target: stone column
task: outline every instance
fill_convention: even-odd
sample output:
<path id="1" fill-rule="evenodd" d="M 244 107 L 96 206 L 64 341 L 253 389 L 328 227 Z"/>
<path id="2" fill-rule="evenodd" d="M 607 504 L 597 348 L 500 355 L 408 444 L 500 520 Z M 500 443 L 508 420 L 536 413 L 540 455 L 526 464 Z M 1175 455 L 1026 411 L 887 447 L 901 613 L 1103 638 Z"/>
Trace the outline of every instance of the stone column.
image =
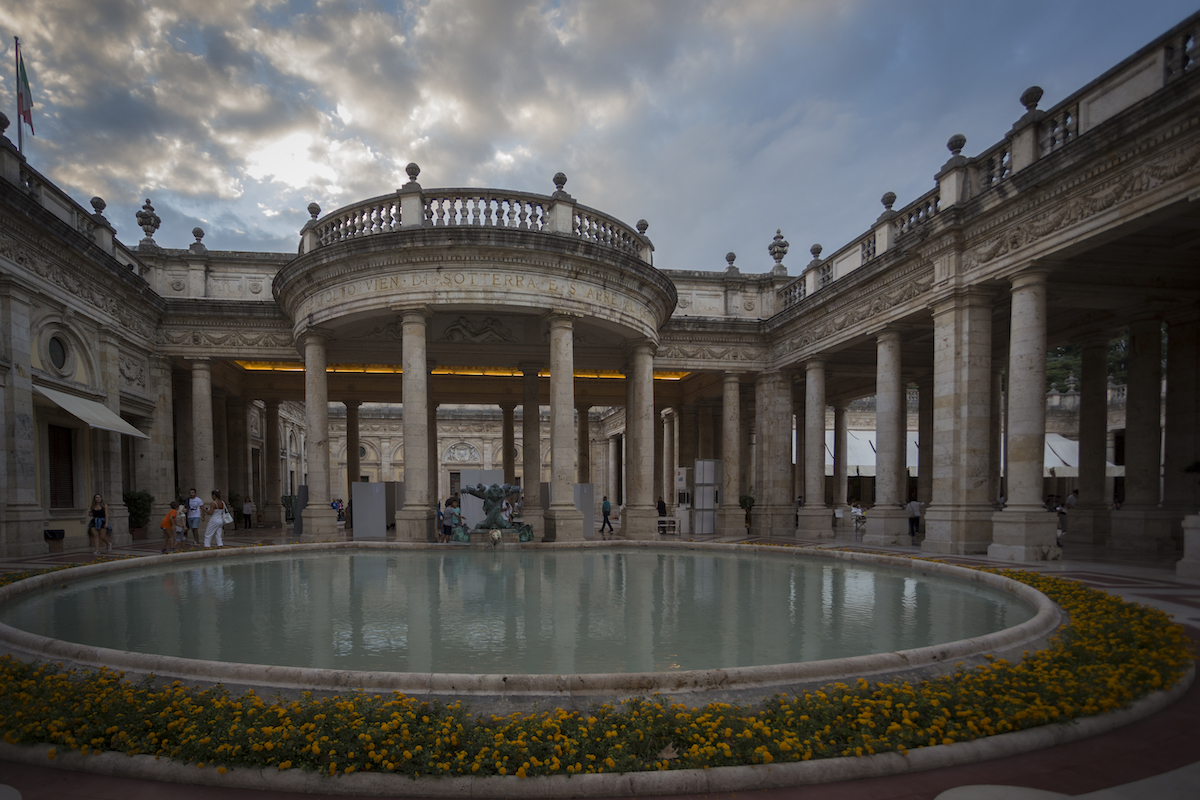
<path id="1" fill-rule="evenodd" d="M 229 394 L 225 400 L 227 439 L 226 445 L 228 477 L 227 484 L 228 490 L 227 499 L 234 494 L 240 495 L 243 501 L 253 493 L 249 478 L 249 429 L 247 417 L 247 407 L 243 398 Z M 231 510 L 237 525 L 241 525 L 241 503 Z"/>
<path id="2" fill-rule="evenodd" d="M 1079 466 L 1078 487 L 1080 494 L 1077 507 L 1069 513 L 1068 543 L 1102 544 L 1108 539 L 1110 528 L 1109 496 L 1106 487 L 1108 337 L 1102 336 L 1084 342 L 1082 348 L 1080 384 L 1079 437 Z"/>
<path id="3" fill-rule="evenodd" d="M 359 408 L 362 402 L 356 401 L 344 401 L 346 412 L 346 482 L 344 502 L 348 504 L 352 501 L 353 484 L 358 482 L 361 476 Z"/>
<path id="4" fill-rule="evenodd" d="M 515 458 L 515 403 L 509 402 L 500 404 L 502 415 L 502 455 L 501 460 L 505 483 L 512 485 L 516 483 Z"/>
<path id="5" fill-rule="evenodd" d="M 608 436 L 608 465 L 607 484 L 605 489 L 602 493 L 602 497 L 607 496 L 614 511 L 617 506 L 618 466 L 620 458 L 618 436 Z"/>
<path id="6" fill-rule="evenodd" d="M 430 312 L 426 307 L 401 310 L 403 379 L 402 386 L 404 450 L 405 501 L 403 508 L 396 511 L 395 520 L 396 538 L 402 541 L 428 541 L 436 521 L 435 513 L 430 501 L 429 485 L 429 378 L 427 367 L 426 327 Z"/>
<path id="7" fill-rule="evenodd" d="M 1145 319 L 1131 323 L 1129 329 L 1128 372 L 1125 437 L 1125 495 L 1122 508 L 1112 514 L 1109 547 L 1126 550 L 1163 551 L 1174 547 L 1170 535 L 1170 513 L 1157 507 L 1160 499 L 1161 463 L 1161 324 L 1158 319 Z"/>
<path id="8" fill-rule="evenodd" d="M 1003 405 L 1004 385 L 1003 362 L 998 358 L 993 365 L 992 378 L 989 441 L 990 453 L 988 474 L 991 498 L 995 508 L 1000 509 L 1002 464 L 1001 459 L 1004 448 L 1004 427 L 1003 423 L 1005 414 Z"/>
<path id="9" fill-rule="evenodd" d="M 825 503 L 825 420 L 826 399 L 825 386 L 825 362 L 813 359 L 805 364 L 805 450 L 804 454 L 805 468 L 804 505 L 799 514 L 797 536 L 813 539 L 832 539 L 834 535 L 830 512 Z"/>
<path id="10" fill-rule="evenodd" d="M 533 526 L 534 534 L 544 533 L 544 513 L 541 497 L 541 439 L 539 393 L 539 374 L 542 364 L 526 362 L 519 365 L 523 375 L 522 422 L 523 476 L 523 489 L 524 499 L 522 517 L 525 523 Z"/>
<path id="11" fill-rule="evenodd" d="M 805 389 L 802 374 L 798 380 L 793 377 L 793 399 L 794 431 L 795 441 L 794 445 L 795 463 L 793 473 L 793 485 L 791 499 L 794 510 L 797 498 L 804 496 L 805 478 L 805 405 L 804 401 Z M 795 511 L 793 511 L 793 522 L 795 522 Z"/>
<path id="12" fill-rule="evenodd" d="M 984 553 L 991 541 L 991 517 L 994 513 L 988 483 L 992 334 L 992 311 L 994 296 L 988 291 L 968 289 L 934 305 L 933 477 L 931 506 L 924 513 L 926 534 L 921 550 L 938 554 Z"/>
<path id="13" fill-rule="evenodd" d="M 228 396 L 223 393 L 214 391 L 213 396 L 213 442 L 214 486 L 222 492 L 223 499 L 228 500 L 232 490 L 229 485 L 229 467 L 230 455 L 228 447 L 229 434 L 226 402 Z M 207 492 L 203 499 L 208 502 Z"/>
<path id="14" fill-rule="evenodd" d="M 663 409 L 656 406 L 653 410 L 653 416 L 651 420 L 651 436 L 653 443 L 653 467 L 651 477 L 651 496 L 654 501 L 657 516 L 657 498 L 662 497 L 666 501 L 666 493 L 663 487 L 665 448 L 665 438 L 662 432 L 663 424 Z"/>
<path id="15" fill-rule="evenodd" d="M 698 408 L 698 459 L 715 459 L 715 451 L 713 415 L 713 407 L 707 403 L 699 403 Z"/>
<path id="16" fill-rule="evenodd" d="M 213 412 L 211 378 L 211 365 L 207 358 L 192 360 L 192 425 L 193 473 L 198 497 L 208 502 L 210 493 L 216 486 L 213 456 Z M 183 487 L 185 492 L 192 487 Z"/>
<path id="17" fill-rule="evenodd" d="M 308 503 L 303 512 L 303 528 L 302 541 L 320 541 L 337 536 L 337 512 L 330 507 L 329 437 L 326 332 L 310 329 L 303 337 L 305 364 L 305 394 Z"/>
<path id="18" fill-rule="evenodd" d="M 551 459 L 550 504 L 545 521 L 545 541 L 570 541 L 583 539 L 582 515 L 574 506 L 574 483 L 576 460 L 576 436 L 574 430 L 574 399 L 573 316 L 553 312 L 549 317 L 550 339 L 550 391 Z"/>
<path id="19" fill-rule="evenodd" d="M 657 537 L 657 512 L 653 495 L 654 453 L 653 342 L 641 341 L 632 345 L 628 354 L 627 380 L 630 387 L 626 416 L 628 447 L 626 458 L 628 496 L 621 522 L 623 535 L 629 539 L 651 539 Z"/>
<path id="20" fill-rule="evenodd" d="M 933 485 L 934 445 L 933 441 L 934 421 L 934 383 L 932 375 L 925 375 L 918 380 L 918 466 L 917 499 L 924 504 L 930 504 L 933 496 Z"/>
<path id="21" fill-rule="evenodd" d="M 663 441 L 663 466 L 661 479 L 663 488 L 663 494 L 668 510 L 668 517 L 673 516 L 677 501 L 675 486 L 675 470 L 677 465 L 676 450 L 676 431 L 677 415 L 674 408 L 664 410 L 662 417 Z"/>
<path id="22" fill-rule="evenodd" d="M 1167 386 L 1165 404 L 1165 424 L 1163 506 L 1172 516 L 1172 538 L 1182 538 L 1181 522 L 1185 515 L 1196 514 L 1200 506 L 1200 475 L 1183 472 L 1188 466 L 1200 460 L 1200 357 L 1200 320 L 1170 320 L 1167 330 Z"/>
<path id="23" fill-rule="evenodd" d="M 428 421 L 427 425 L 428 447 L 427 451 L 428 465 L 426 474 L 428 486 L 427 495 L 431 509 L 435 516 L 436 527 L 436 503 L 441 499 L 439 481 L 441 469 L 441 456 L 439 444 L 437 422 L 437 413 L 438 405 L 435 401 L 432 390 L 432 381 L 428 381 L 427 386 L 427 399 Z M 431 362 L 427 367 L 427 375 L 431 374 L 433 366 Z M 436 532 L 430 535 L 430 541 L 434 540 Z"/>
<path id="24" fill-rule="evenodd" d="M 986 549 L 990 557 L 1018 561 L 1051 560 L 1059 558 L 1061 554 L 1055 543 L 1056 517 L 1045 510 L 1042 496 L 1044 461 L 1045 423 L 1046 292 L 1047 274 L 1045 270 L 1033 269 L 1018 274 L 1012 278 L 1008 381 L 1008 421 L 1007 440 L 1008 491 L 1006 508 L 993 514 L 993 543 Z"/>
<path id="25" fill-rule="evenodd" d="M 176 490 L 173 457 L 173 383 L 171 377 L 171 361 L 168 357 L 152 355 L 150 359 L 147 386 L 155 398 L 155 407 L 149 430 L 150 440 L 140 447 L 137 462 L 137 486 L 146 488 L 156 498 L 150 520 L 156 524 L 170 509 L 168 504 L 176 497 Z"/>
<path id="26" fill-rule="evenodd" d="M 737 502 L 742 490 L 741 482 L 743 454 L 741 436 L 742 430 L 740 404 L 740 376 L 736 373 L 726 373 L 723 378 L 722 427 L 722 482 L 717 519 L 717 530 L 722 535 L 744 535 L 744 513 Z"/>
<path id="27" fill-rule="evenodd" d="M 904 495 L 906 486 L 905 461 L 907 438 L 906 414 L 907 404 L 906 388 L 901 376 L 901 333 L 893 330 L 884 330 L 877 338 L 876 419 L 876 455 L 875 504 L 867 516 L 867 526 L 863 540 L 865 544 L 888 545 L 901 543 L 908 544 L 908 515 L 903 506 L 907 499 Z"/>
<path id="28" fill-rule="evenodd" d="M 762 399 L 757 403 L 760 413 L 757 423 L 757 439 L 761 468 L 758 480 L 756 503 L 752 511 L 752 528 L 761 535 L 775 537 L 794 537 L 794 500 L 792 496 L 791 451 L 791 430 L 792 402 L 791 378 L 778 370 L 760 374 L 756 382 L 756 392 Z"/>
<path id="29" fill-rule="evenodd" d="M 281 500 L 283 493 L 281 471 L 281 445 L 279 407 L 281 401 L 268 399 L 265 403 L 264 438 L 265 485 L 262 512 L 263 524 L 272 527 L 285 525 L 285 511 Z"/>
<path id="30" fill-rule="evenodd" d="M 591 407 L 590 403 L 583 402 L 576 404 L 577 418 L 577 483 L 583 484 L 591 483 L 590 431 L 590 424 L 589 411 Z"/>
<path id="31" fill-rule="evenodd" d="M 844 404 L 834 405 L 833 414 L 834 433 L 833 444 L 833 485 L 832 508 L 843 512 L 841 519 L 835 518 L 835 532 L 838 537 L 853 536 L 853 527 L 848 505 L 847 490 L 848 475 L 847 470 L 848 441 L 847 432 L 847 406 Z"/>
<path id="32" fill-rule="evenodd" d="M 91 435 L 96 472 L 95 491 L 102 493 L 109 506 L 112 544 L 116 546 L 125 546 L 131 542 L 128 523 L 128 511 L 123 502 L 121 434 L 99 429 L 91 429 Z M 102 327 L 96 352 L 99 382 L 104 393 L 104 405 L 115 414 L 120 415 L 120 385 L 121 381 L 119 368 L 120 344 L 116 331 L 107 327 Z"/>
<path id="33" fill-rule="evenodd" d="M 193 412 L 193 388 L 190 369 L 172 373 L 174 402 L 174 425 L 175 463 L 176 469 L 175 484 L 178 488 L 180 496 L 187 497 L 190 488 L 196 488 L 199 495 L 195 472 Z"/>

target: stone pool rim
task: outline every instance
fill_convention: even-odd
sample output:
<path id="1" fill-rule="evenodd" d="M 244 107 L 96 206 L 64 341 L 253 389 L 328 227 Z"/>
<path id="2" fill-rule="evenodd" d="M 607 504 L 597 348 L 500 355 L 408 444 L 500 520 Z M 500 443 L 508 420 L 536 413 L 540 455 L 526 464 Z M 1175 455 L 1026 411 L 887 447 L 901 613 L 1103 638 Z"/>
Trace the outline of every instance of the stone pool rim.
<path id="1" fill-rule="evenodd" d="M 101 667 L 168 680 L 250 687 L 272 691 L 362 692 L 400 692 L 413 697 L 455 697 L 468 700 L 570 697 L 591 701 L 652 694 L 693 696 L 698 701 L 711 692 L 784 689 L 798 685 L 842 681 L 922 670 L 950 671 L 958 661 L 1002 654 L 1019 657 L 1024 650 L 1040 649 L 1067 617 L 1055 603 L 1031 586 L 989 572 L 916 558 L 820 548 L 720 543 L 631 541 L 535 543 L 521 545 L 519 550 L 630 549 L 755 552 L 775 558 L 824 558 L 849 564 L 876 564 L 922 574 L 936 574 L 996 589 L 1033 607 L 1034 616 L 1021 624 L 981 636 L 913 649 L 826 660 L 769 665 L 666 672 L 575 674 L 495 674 L 380 672 L 292 667 L 202 660 L 117 650 L 53 639 L 0 624 L 0 649 L 23 659 L 67 663 L 73 667 Z M 125 559 L 44 573 L 0 587 L 0 605 L 43 588 L 88 577 L 183 562 L 331 551 L 372 551 L 447 550 L 447 545 L 358 541 L 231 548 Z"/>

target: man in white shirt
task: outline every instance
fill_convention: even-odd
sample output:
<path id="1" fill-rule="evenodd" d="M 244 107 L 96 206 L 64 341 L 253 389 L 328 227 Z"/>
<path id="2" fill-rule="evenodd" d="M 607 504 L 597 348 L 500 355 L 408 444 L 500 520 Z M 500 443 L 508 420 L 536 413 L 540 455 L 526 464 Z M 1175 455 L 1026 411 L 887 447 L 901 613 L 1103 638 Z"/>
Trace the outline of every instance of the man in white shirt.
<path id="1" fill-rule="evenodd" d="M 204 504 L 201 498 L 197 496 L 196 489 L 192 488 L 189 493 L 189 497 L 186 502 L 187 508 L 187 521 L 193 537 L 195 544 L 199 545 L 200 541 L 199 536 L 199 530 L 201 515 L 201 510 Z"/>

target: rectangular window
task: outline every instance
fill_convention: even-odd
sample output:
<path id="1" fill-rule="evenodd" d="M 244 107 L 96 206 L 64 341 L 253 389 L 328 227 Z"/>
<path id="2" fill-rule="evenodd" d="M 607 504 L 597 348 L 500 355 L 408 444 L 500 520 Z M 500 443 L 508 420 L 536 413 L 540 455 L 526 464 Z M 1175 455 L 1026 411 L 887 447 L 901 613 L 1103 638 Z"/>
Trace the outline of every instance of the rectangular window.
<path id="1" fill-rule="evenodd" d="M 74 498 L 73 470 L 72 429 L 54 425 L 48 425 L 49 448 L 48 457 L 50 485 L 50 508 L 70 508 L 75 505 Z"/>

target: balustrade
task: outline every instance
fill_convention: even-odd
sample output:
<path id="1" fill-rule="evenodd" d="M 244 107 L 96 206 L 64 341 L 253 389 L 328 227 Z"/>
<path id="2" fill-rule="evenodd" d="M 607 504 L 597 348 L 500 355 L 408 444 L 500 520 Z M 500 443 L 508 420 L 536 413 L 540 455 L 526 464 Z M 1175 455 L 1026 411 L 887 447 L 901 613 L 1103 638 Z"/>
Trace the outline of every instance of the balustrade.
<path id="1" fill-rule="evenodd" d="M 800 302 L 806 297 L 807 290 L 805 278 L 801 277 L 781 290 L 782 306 L 785 309 Z"/>
<path id="2" fill-rule="evenodd" d="M 426 223 L 436 227 L 462 226 L 503 227 L 518 230 L 542 231 L 548 225 L 548 205 L 547 198 L 516 193 L 497 193 L 484 190 L 461 189 L 457 190 L 436 190 L 436 194 L 425 193 L 424 198 Z"/>
<path id="3" fill-rule="evenodd" d="M 573 229 L 576 236 L 610 247 L 640 256 L 641 238 L 624 226 L 607 216 L 585 207 L 576 206 L 573 222 Z"/>
<path id="4" fill-rule="evenodd" d="M 1195 30 L 1186 30 L 1165 45 L 1164 52 L 1165 82 L 1173 81 L 1196 67 L 1198 51 L 1200 51 Z"/>
<path id="5" fill-rule="evenodd" d="M 1078 135 L 1078 104 L 1074 104 L 1058 108 L 1044 118 L 1039 125 L 1039 156 L 1043 157 L 1073 141 Z"/>
<path id="6" fill-rule="evenodd" d="M 1004 142 L 978 157 L 980 191 L 996 185 L 1009 177 L 1011 173 L 1011 153 L 1007 142 Z"/>
<path id="7" fill-rule="evenodd" d="M 940 195 L 937 190 L 933 190 L 913 203 L 900 210 L 895 219 L 896 233 L 897 237 L 906 234 L 927 221 L 937 214 L 940 209 Z"/>

